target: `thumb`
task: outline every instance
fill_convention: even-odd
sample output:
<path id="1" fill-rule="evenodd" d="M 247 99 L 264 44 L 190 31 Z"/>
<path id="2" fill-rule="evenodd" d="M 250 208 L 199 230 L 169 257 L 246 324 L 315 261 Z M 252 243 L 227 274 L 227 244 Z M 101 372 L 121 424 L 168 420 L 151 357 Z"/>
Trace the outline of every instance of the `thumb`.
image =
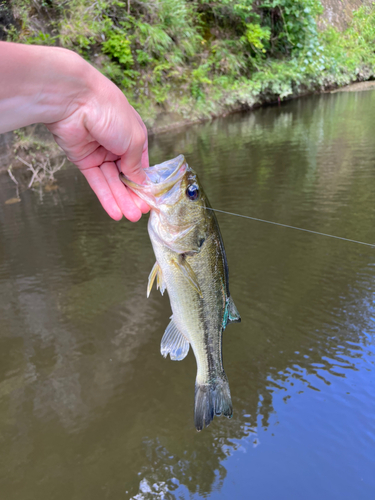
<path id="1" fill-rule="evenodd" d="M 121 157 L 120 164 L 121 171 L 130 179 L 139 184 L 142 184 L 146 177 L 142 167 L 148 166 L 148 150 L 147 129 L 141 120 L 136 119 L 132 129 L 132 133 L 127 150 Z"/>

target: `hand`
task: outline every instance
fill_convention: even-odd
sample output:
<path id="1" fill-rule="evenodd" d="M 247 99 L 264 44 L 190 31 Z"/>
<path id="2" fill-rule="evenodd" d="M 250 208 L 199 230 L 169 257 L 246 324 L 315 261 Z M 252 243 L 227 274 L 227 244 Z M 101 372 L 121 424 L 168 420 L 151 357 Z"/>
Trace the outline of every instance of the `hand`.
<path id="1" fill-rule="evenodd" d="M 149 208 L 147 204 L 124 186 L 119 177 L 119 169 L 128 177 L 140 184 L 146 176 L 141 169 L 149 167 L 148 153 L 147 130 L 139 115 L 129 104 L 122 92 L 111 82 L 98 72 L 88 92 L 84 93 L 82 102 L 72 114 L 62 120 L 46 125 L 53 134 L 56 141 L 67 155 L 69 160 L 76 164 L 84 175 L 106 211 L 114 220 L 120 220 L 123 215 L 133 222 L 138 221 L 142 214 L 148 212 Z"/>
<path id="2" fill-rule="evenodd" d="M 122 92 L 109 80 L 77 54 L 68 50 L 54 47 L 30 46 L 0 41 L 0 133 L 35 123 L 44 123 L 54 135 L 56 141 L 65 152 L 70 160 L 75 163 L 85 176 L 107 213 L 115 220 L 120 220 L 124 214 L 130 221 L 136 221 L 149 210 L 147 204 L 126 188 L 119 178 L 119 168 L 128 177 L 140 184 L 146 178 L 142 168 L 148 167 L 148 154 L 147 131 L 139 115 L 129 104 Z"/>

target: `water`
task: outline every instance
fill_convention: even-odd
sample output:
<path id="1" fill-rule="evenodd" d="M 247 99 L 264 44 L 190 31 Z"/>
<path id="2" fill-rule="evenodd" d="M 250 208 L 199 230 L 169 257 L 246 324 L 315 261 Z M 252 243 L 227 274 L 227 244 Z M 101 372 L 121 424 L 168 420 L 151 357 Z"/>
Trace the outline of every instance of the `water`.
<path id="1" fill-rule="evenodd" d="M 368 500 L 375 496 L 374 363 L 374 299 L 375 249 L 274 226 L 218 214 L 229 262 L 231 291 L 243 323 L 229 326 L 224 335 L 224 358 L 233 398 L 234 419 L 215 418 L 210 427 L 197 434 L 193 424 L 195 361 L 191 352 L 181 363 L 163 359 L 159 352 L 161 337 L 171 314 L 168 299 L 155 290 L 146 300 L 147 277 L 155 261 L 146 230 L 147 216 L 137 224 L 112 222 L 99 205 L 82 176 L 73 167 L 57 174 L 59 189 L 40 196 L 32 191 L 21 193 L 22 203 L 5 205 L 5 200 L 16 195 L 12 182 L 4 174 L 0 196 L 0 498 L 9 500 L 198 499 L 313 499 Z M 154 164 L 184 152 L 190 164 L 197 170 L 213 207 L 375 244 L 375 140 L 375 91 L 311 97 L 167 134 L 151 140 L 150 155 Z"/>

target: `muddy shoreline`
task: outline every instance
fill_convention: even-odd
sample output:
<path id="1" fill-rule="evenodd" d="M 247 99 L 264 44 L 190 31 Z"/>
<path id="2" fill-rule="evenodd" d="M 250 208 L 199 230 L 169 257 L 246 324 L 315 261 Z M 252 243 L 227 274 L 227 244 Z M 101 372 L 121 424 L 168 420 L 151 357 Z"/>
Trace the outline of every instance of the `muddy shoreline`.
<path id="1" fill-rule="evenodd" d="M 232 114 L 245 111 L 251 111 L 259 108 L 278 104 L 278 101 L 266 102 L 259 102 L 250 107 L 241 105 L 235 107 L 231 110 L 203 119 L 187 120 L 175 113 L 162 113 L 158 119 L 159 125 L 148 129 L 149 136 L 154 136 L 166 133 L 172 130 L 179 129 Z M 23 163 L 17 159 L 18 155 L 14 153 L 14 144 L 17 138 L 14 132 L 9 132 L 4 134 L 0 134 L 0 173 L 6 171 L 10 165 L 14 168 L 26 167 Z M 46 147 L 50 144 L 52 149 L 51 159 L 62 156 L 62 152 L 56 149 L 56 145 L 51 135 L 45 127 L 40 124 L 35 124 L 24 128 L 25 135 L 29 135 L 43 141 Z M 370 81 L 358 82 L 336 89 L 320 92 L 315 94 L 328 93 L 364 91 L 375 89 L 375 80 L 368 80 Z M 305 92 L 291 96 L 283 101 L 299 98 L 314 94 L 314 92 Z"/>

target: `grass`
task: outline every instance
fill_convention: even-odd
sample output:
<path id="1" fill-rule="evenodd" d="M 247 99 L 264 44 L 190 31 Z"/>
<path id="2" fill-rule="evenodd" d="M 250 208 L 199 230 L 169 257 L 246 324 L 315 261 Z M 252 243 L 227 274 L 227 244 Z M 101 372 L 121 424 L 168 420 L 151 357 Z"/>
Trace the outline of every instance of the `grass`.
<path id="1" fill-rule="evenodd" d="M 32 3 L 25 0 L 10 0 L 15 23 L 7 29 L 7 39 L 32 44 L 59 45 L 77 51 L 119 86 L 150 127 L 156 126 L 159 113 L 170 112 L 177 113 L 183 120 L 196 120 L 225 113 L 234 109 L 250 107 L 255 104 L 285 99 L 293 95 L 337 87 L 356 81 L 373 78 L 375 74 L 375 4 L 361 7 L 355 14 L 349 27 L 342 33 L 332 28 L 322 31 L 318 30 L 316 20 L 323 10 L 320 1 L 316 0 L 129 0 L 125 1 L 113 0 L 36 0 Z"/>

